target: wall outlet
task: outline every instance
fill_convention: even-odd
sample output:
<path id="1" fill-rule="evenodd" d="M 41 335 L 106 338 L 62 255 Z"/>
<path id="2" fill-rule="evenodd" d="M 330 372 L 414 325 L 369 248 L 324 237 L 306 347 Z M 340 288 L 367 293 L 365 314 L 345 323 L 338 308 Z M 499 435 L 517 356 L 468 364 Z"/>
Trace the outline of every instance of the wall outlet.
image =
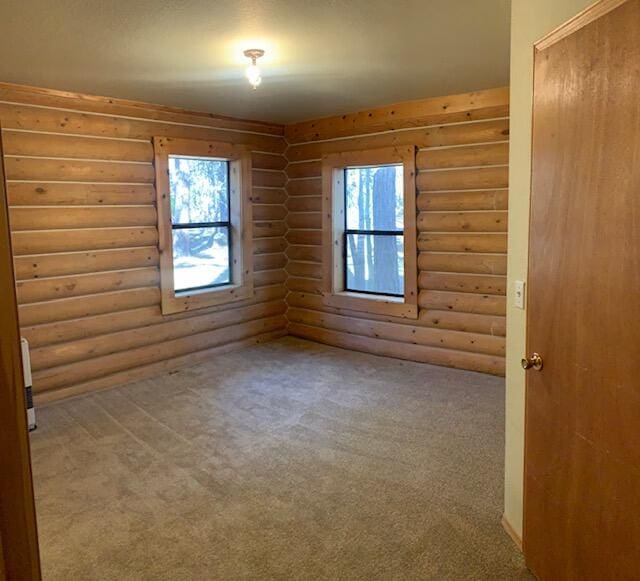
<path id="1" fill-rule="evenodd" d="M 517 280 L 514 283 L 514 305 L 516 308 L 525 309 L 525 281 Z"/>

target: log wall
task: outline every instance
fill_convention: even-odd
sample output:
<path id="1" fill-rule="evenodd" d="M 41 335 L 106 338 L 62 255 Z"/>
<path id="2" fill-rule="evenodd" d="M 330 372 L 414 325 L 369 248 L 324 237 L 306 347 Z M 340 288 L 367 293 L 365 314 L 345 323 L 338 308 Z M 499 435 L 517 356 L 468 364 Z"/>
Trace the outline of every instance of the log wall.
<path id="1" fill-rule="evenodd" d="M 4 146 L 21 332 L 31 343 L 34 389 L 40 402 L 114 385 L 194 362 L 217 352 L 290 334 L 357 350 L 498 374 L 504 371 L 508 115 L 508 91 L 500 89 L 413 102 L 287 126 L 227 118 L 134 102 L 0 84 L 0 121 Z M 253 192 L 255 297 L 241 302 L 168 316 L 161 315 L 152 139 L 156 135 L 249 144 L 253 151 Z M 419 320 L 408 320 L 327 307 L 322 303 L 321 160 L 324 153 L 382 147 L 398 144 L 417 145 Z"/>
<path id="2" fill-rule="evenodd" d="M 504 375 L 508 150 L 508 88 L 497 89 L 401 104 L 291 125 L 284 130 L 289 146 L 287 150 L 288 265 L 287 298 L 290 334 L 351 349 L 496 374 Z M 417 321 L 336 309 L 322 304 L 321 161 L 323 154 L 407 144 L 417 145 L 417 222 L 420 314 Z"/>
<path id="3" fill-rule="evenodd" d="M 285 149 L 282 126 L 224 118 L 152 105 L 0 84 L 0 121 L 3 137 L 21 332 L 30 341 L 35 392 L 41 402 L 127 381 L 192 362 L 221 350 L 286 334 L 285 303 L 286 228 Z M 152 139 L 153 135 L 247 143 L 253 150 L 253 192 L 255 296 L 252 300 L 170 316 L 161 316 Z"/>

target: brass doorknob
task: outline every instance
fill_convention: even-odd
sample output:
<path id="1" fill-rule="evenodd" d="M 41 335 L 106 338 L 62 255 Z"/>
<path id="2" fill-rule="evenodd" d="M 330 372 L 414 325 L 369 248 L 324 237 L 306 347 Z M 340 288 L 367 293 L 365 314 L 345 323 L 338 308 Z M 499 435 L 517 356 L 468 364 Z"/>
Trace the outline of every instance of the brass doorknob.
<path id="1" fill-rule="evenodd" d="M 522 358 L 521 363 L 523 369 L 527 370 L 532 368 L 537 371 L 541 370 L 543 366 L 543 362 L 542 358 L 538 353 L 534 352 L 529 358 Z"/>

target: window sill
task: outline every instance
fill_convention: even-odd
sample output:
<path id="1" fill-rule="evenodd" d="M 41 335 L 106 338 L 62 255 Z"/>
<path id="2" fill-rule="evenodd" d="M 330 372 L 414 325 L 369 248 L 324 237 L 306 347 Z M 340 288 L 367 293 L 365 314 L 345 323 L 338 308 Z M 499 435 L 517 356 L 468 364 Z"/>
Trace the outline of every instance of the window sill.
<path id="1" fill-rule="evenodd" d="M 346 309 L 374 314 L 385 315 L 404 318 L 416 319 L 418 316 L 418 306 L 415 304 L 406 303 L 404 297 L 395 297 L 391 296 L 360 293 L 348 291 L 334 293 L 324 293 L 323 298 L 323 302 L 327 305 L 335 308 Z"/>
<path id="2" fill-rule="evenodd" d="M 194 310 L 211 306 L 234 302 L 250 298 L 253 296 L 253 289 L 252 285 L 235 285 L 231 284 L 209 289 L 199 289 L 192 291 L 179 292 L 172 295 L 162 297 L 162 313 L 165 315 Z"/>

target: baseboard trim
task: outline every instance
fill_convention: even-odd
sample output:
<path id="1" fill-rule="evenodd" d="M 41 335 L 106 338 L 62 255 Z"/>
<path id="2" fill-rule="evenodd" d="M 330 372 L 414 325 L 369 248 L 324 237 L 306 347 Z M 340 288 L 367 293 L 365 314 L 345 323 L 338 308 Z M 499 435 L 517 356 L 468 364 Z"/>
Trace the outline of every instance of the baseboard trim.
<path id="1" fill-rule="evenodd" d="M 503 527 L 505 531 L 517 547 L 522 553 L 522 539 L 509 522 L 504 514 L 503 515 L 501 521 Z"/>

